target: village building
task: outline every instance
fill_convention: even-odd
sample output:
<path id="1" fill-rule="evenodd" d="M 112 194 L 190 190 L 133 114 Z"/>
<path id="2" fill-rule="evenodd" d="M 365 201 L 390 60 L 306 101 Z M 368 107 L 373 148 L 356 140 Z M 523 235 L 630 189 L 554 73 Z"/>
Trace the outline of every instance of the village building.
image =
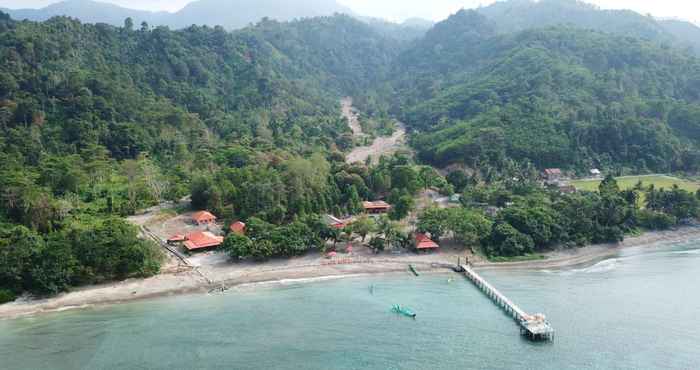
<path id="1" fill-rule="evenodd" d="M 246 231 L 246 224 L 240 221 L 237 221 L 230 225 L 230 232 L 241 236 L 245 235 Z"/>
<path id="2" fill-rule="evenodd" d="M 344 229 L 347 225 L 347 223 L 343 221 L 332 215 L 327 215 L 322 216 L 324 221 L 329 227 L 337 229 Z"/>
<path id="3" fill-rule="evenodd" d="M 590 170 L 590 175 L 596 178 L 600 178 L 602 176 L 602 172 L 598 169 L 594 169 L 596 168 Z"/>
<path id="4" fill-rule="evenodd" d="M 374 215 L 383 214 L 388 213 L 391 208 L 389 204 L 383 201 L 379 201 L 371 202 L 365 201 L 363 203 L 363 207 L 366 213 Z"/>
<path id="5" fill-rule="evenodd" d="M 416 251 L 420 252 L 424 252 L 433 251 L 439 249 L 439 245 L 432 240 L 425 234 L 421 233 L 417 233 L 415 236 L 415 245 Z"/>
<path id="6" fill-rule="evenodd" d="M 557 168 L 550 168 L 544 170 L 544 177 L 546 181 L 551 182 L 555 182 L 560 181 L 563 177 L 563 173 L 561 169 Z"/>
<path id="7" fill-rule="evenodd" d="M 185 240 L 183 244 L 188 251 L 197 251 L 216 248 L 223 244 L 224 238 L 219 236 L 217 236 L 210 232 L 195 232 L 187 235 Z"/>
<path id="8" fill-rule="evenodd" d="M 566 185 L 561 185 L 558 187 L 559 191 L 560 192 L 564 194 L 573 194 L 577 192 L 577 188 L 573 185 L 568 184 Z"/>
<path id="9" fill-rule="evenodd" d="M 200 211 L 195 213 L 194 213 L 192 217 L 192 222 L 197 225 L 206 225 L 215 223 L 217 219 L 218 218 L 211 213 L 207 211 Z"/>

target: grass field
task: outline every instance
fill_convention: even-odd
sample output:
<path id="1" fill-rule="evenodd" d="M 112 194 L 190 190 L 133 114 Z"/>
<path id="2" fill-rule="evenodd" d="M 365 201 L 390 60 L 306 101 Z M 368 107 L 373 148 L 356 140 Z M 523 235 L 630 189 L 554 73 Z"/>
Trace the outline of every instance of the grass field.
<path id="1" fill-rule="evenodd" d="M 629 176 L 616 178 L 621 189 L 631 189 L 640 181 L 642 181 L 643 185 L 648 186 L 652 184 L 658 189 L 660 188 L 671 189 L 674 184 L 679 186 L 682 189 L 695 192 L 700 188 L 700 183 L 690 181 L 663 175 L 650 175 L 646 176 Z M 580 180 L 571 182 L 578 190 L 597 191 L 602 180 Z"/>

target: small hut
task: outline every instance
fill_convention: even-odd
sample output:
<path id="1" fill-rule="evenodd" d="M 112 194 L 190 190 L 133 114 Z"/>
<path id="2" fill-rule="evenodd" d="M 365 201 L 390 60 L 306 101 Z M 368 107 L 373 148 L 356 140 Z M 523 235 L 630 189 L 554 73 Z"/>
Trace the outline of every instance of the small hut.
<path id="1" fill-rule="evenodd" d="M 240 221 L 238 221 L 231 224 L 230 229 L 231 233 L 232 233 L 243 236 L 246 232 L 246 224 Z"/>
<path id="2" fill-rule="evenodd" d="M 373 215 L 384 214 L 388 213 L 391 208 L 389 204 L 383 201 L 376 201 L 372 202 L 366 201 L 363 203 L 363 207 L 366 213 Z"/>
<path id="3" fill-rule="evenodd" d="M 429 237 L 425 234 L 421 233 L 417 233 L 415 236 L 415 247 L 418 252 L 427 252 L 437 250 L 441 247 Z"/>
<path id="4" fill-rule="evenodd" d="M 194 213 L 192 217 L 192 222 L 197 225 L 206 225 L 215 223 L 217 219 L 218 218 L 211 213 L 207 211 L 200 211 L 195 213 Z"/>

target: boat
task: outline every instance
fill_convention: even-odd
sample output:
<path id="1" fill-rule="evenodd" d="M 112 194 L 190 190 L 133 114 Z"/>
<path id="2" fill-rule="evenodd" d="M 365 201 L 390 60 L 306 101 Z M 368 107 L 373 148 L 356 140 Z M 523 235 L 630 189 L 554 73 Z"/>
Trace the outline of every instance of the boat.
<path id="1" fill-rule="evenodd" d="M 416 277 L 420 276 L 419 274 L 413 265 L 409 264 L 409 268 Z"/>
<path id="2" fill-rule="evenodd" d="M 412 310 L 406 307 L 402 307 L 402 306 L 397 304 L 392 307 L 392 312 L 399 314 L 400 314 L 407 317 L 416 318 L 416 313 L 412 311 Z"/>

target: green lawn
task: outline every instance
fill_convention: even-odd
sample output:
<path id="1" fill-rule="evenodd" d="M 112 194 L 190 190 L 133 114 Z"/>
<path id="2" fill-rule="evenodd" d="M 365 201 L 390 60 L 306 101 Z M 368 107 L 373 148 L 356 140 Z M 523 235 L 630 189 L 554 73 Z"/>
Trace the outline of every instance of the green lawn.
<path id="1" fill-rule="evenodd" d="M 700 183 L 690 181 L 663 175 L 650 175 L 646 176 L 628 176 L 616 178 L 621 189 L 632 189 L 640 180 L 645 187 L 652 184 L 658 189 L 660 188 L 671 189 L 674 184 L 678 185 L 682 189 L 695 192 L 700 188 Z M 601 181 L 602 180 L 580 180 L 571 182 L 578 190 L 597 191 Z"/>

